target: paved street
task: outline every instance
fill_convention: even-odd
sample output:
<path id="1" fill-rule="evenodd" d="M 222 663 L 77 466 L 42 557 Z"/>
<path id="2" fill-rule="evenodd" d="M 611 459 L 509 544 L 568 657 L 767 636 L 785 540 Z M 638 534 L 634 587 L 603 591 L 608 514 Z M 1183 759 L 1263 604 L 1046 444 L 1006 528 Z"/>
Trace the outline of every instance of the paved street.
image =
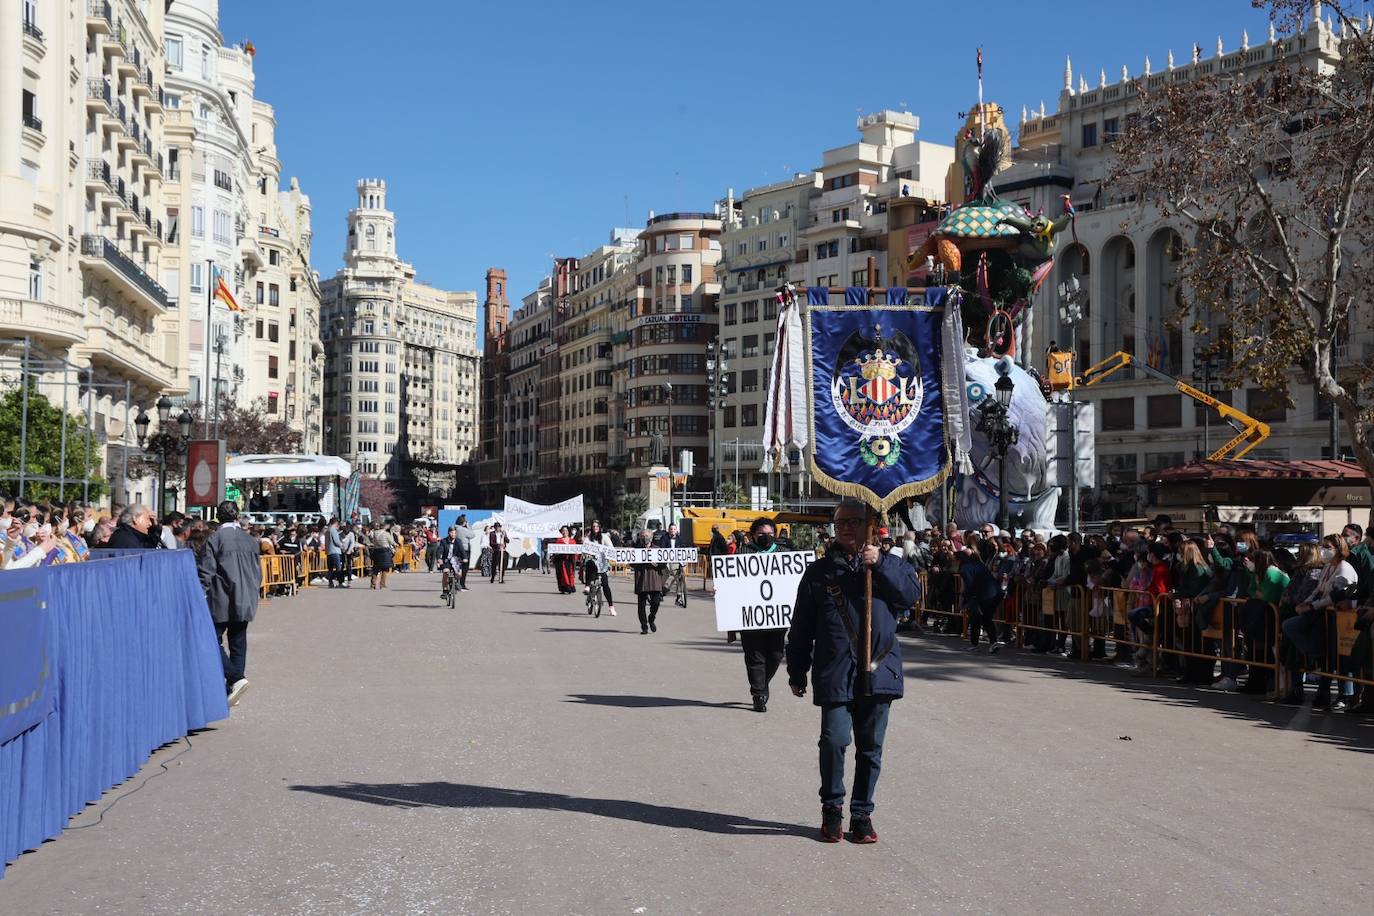
<path id="1" fill-rule="evenodd" d="M 875 820 L 882 842 L 873 848 L 817 843 L 816 708 L 791 698 L 780 675 L 768 714 L 750 712 L 741 656 L 712 630 L 709 602 L 696 596 L 686 612 L 665 606 L 658 635 L 640 636 L 627 583 L 616 581 L 619 618 L 588 619 L 577 596 L 557 596 L 551 577 L 512 575 L 503 587 L 475 581 L 455 611 L 439 606 L 437 576 L 396 575 L 388 592 L 317 590 L 266 604 L 250 633 L 250 689 L 230 720 L 162 751 L 140 774 L 84 813 L 63 836 L 17 861 L 0 884 L 0 914 L 97 913 L 814 913 L 819 912 L 1230 913 L 1339 911 L 1370 895 L 1371 773 L 1374 726 L 1139 680 L 1111 669 L 1027 657 L 970 655 L 940 636 L 907 641 L 908 696 L 893 709 Z"/>

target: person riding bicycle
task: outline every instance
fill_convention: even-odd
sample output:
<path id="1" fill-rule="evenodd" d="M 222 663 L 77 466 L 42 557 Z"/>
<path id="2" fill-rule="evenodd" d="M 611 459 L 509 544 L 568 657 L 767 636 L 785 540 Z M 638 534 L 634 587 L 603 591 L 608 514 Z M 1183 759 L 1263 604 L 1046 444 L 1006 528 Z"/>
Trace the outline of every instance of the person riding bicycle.
<path id="1" fill-rule="evenodd" d="M 461 573 L 466 557 L 466 545 L 460 540 L 457 526 L 450 526 L 447 537 L 437 543 L 437 564 L 442 573 L 441 597 L 446 599 L 451 584 L 460 588 Z"/>
<path id="2" fill-rule="evenodd" d="M 603 550 L 585 558 L 583 569 L 584 593 L 589 595 L 591 589 L 599 585 L 604 595 L 609 615 L 616 616 L 612 593 L 609 582 L 609 554 Z M 610 550 L 614 545 L 608 533 L 603 532 L 599 521 L 594 520 L 589 530 L 583 537 L 583 543 L 596 545 Z"/>

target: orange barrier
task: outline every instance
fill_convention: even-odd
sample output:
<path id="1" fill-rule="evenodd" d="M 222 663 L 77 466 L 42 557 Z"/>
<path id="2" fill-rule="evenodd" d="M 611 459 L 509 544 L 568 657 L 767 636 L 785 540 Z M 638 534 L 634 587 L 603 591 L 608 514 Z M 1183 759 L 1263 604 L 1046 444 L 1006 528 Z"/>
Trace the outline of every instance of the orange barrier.
<path id="1" fill-rule="evenodd" d="M 1078 655 L 1085 662 L 1089 657 L 1089 595 L 1084 587 L 1077 585 L 1057 588 L 1022 582 L 1018 584 L 1016 591 L 1017 617 L 1017 646 L 1024 647 L 1026 633 L 1043 633 L 1073 637 Z"/>
<path id="2" fill-rule="evenodd" d="M 917 575 L 921 591 L 920 605 L 913 610 L 918 617 L 932 615 L 950 618 L 959 621 L 961 635 L 967 635 L 967 615 L 962 606 L 962 579 L 956 570 L 942 571 L 934 576 L 928 571 L 919 571 Z"/>
<path id="3" fill-rule="evenodd" d="M 297 559 L 295 555 L 267 554 L 260 556 L 262 578 L 261 589 L 261 597 L 267 598 L 272 588 L 286 588 L 293 596 L 297 590 Z"/>
<path id="4" fill-rule="evenodd" d="M 1157 614 L 1156 634 L 1160 642 L 1159 654 L 1180 658 L 1189 658 L 1211 663 L 1218 662 L 1272 671 L 1271 686 L 1274 692 L 1279 691 L 1282 672 L 1279 656 L 1279 611 L 1272 603 L 1264 602 L 1267 618 L 1263 631 L 1274 641 L 1266 646 L 1263 658 L 1255 657 L 1257 653 L 1238 654 L 1239 637 L 1244 630 L 1239 612 L 1253 599 L 1243 598 L 1222 598 L 1212 607 L 1206 620 L 1199 619 L 1199 612 L 1190 599 L 1183 613 L 1187 615 L 1187 626 L 1180 626 L 1173 602 L 1173 594 L 1161 596 Z M 1256 648 L 1260 648 L 1257 634 L 1244 634 Z"/>
<path id="5" fill-rule="evenodd" d="M 300 587 L 305 588 L 310 587 L 311 579 L 328 576 L 328 558 L 325 550 L 307 550 L 300 553 Z"/>
<path id="6" fill-rule="evenodd" d="M 1349 682 L 1367 687 L 1374 687 L 1374 678 L 1353 672 L 1353 661 L 1343 666 L 1340 659 L 1351 657 L 1360 632 L 1355 624 L 1361 614 L 1368 611 L 1368 607 L 1359 609 L 1352 607 L 1329 607 L 1323 610 L 1328 644 L 1328 650 L 1320 656 L 1305 656 L 1305 661 L 1311 662 L 1314 658 L 1316 663 L 1303 665 L 1301 671 L 1338 682 Z"/>
<path id="7" fill-rule="evenodd" d="M 1145 607 L 1150 609 L 1149 617 L 1155 633 L 1159 632 L 1160 603 L 1155 596 L 1146 591 L 1122 588 L 1100 587 L 1093 590 L 1092 605 L 1088 617 L 1088 636 L 1093 639 L 1110 639 L 1119 646 L 1128 646 L 1134 649 L 1147 651 L 1151 657 L 1151 669 L 1158 669 L 1158 639 L 1150 637 L 1148 642 L 1136 638 L 1136 631 L 1128 616 L 1135 609 Z"/>

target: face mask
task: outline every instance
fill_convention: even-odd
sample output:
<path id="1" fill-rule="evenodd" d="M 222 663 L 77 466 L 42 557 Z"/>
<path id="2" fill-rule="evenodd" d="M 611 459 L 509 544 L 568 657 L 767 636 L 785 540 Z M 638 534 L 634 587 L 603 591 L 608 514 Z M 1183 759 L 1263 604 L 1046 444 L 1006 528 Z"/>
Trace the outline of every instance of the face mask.
<path id="1" fill-rule="evenodd" d="M 1335 558 L 1335 551 L 1333 548 L 1323 547 L 1320 552 L 1320 557 L 1324 563 L 1329 563 Z"/>
<path id="2" fill-rule="evenodd" d="M 1248 552 L 1248 543 L 1242 541 L 1236 544 L 1235 549 L 1236 554 L 1243 555 Z"/>
<path id="3" fill-rule="evenodd" d="M 1350 547 L 1354 547 L 1358 544 L 1358 539 L 1352 535 L 1353 536 L 1346 536 L 1345 540 Z"/>
<path id="4" fill-rule="evenodd" d="M 9 528 L 13 525 L 13 518 L 7 515 L 0 518 L 0 532 L 8 532 Z"/>
<path id="5" fill-rule="evenodd" d="M 755 543 L 760 549 L 767 550 L 774 542 L 774 537 L 766 533 L 759 533 L 754 538 Z"/>
<path id="6" fill-rule="evenodd" d="M 38 533 L 39 528 L 38 524 L 34 522 L 27 523 L 23 530 L 24 537 L 31 539 Z"/>
<path id="7" fill-rule="evenodd" d="M 87 518 L 83 524 L 83 529 L 85 533 L 89 533 L 94 530 L 97 521 L 93 518 Z"/>

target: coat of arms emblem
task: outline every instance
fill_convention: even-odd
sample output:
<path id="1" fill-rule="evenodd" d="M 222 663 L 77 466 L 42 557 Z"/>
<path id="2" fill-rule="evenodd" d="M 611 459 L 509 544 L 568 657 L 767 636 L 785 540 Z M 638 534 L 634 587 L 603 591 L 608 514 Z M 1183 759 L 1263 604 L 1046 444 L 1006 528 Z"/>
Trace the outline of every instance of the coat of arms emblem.
<path id="1" fill-rule="evenodd" d="M 874 326 L 872 336 L 854 332 L 840 350 L 831 387 L 831 401 L 836 413 L 847 427 L 859 434 L 858 450 L 865 463 L 880 470 L 896 464 L 901 451 L 900 434 L 917 418 L 923 399 L 920 365 L 916 350 L 907 336 L 900 332 L 885 338 L 880 327 Z"/>

